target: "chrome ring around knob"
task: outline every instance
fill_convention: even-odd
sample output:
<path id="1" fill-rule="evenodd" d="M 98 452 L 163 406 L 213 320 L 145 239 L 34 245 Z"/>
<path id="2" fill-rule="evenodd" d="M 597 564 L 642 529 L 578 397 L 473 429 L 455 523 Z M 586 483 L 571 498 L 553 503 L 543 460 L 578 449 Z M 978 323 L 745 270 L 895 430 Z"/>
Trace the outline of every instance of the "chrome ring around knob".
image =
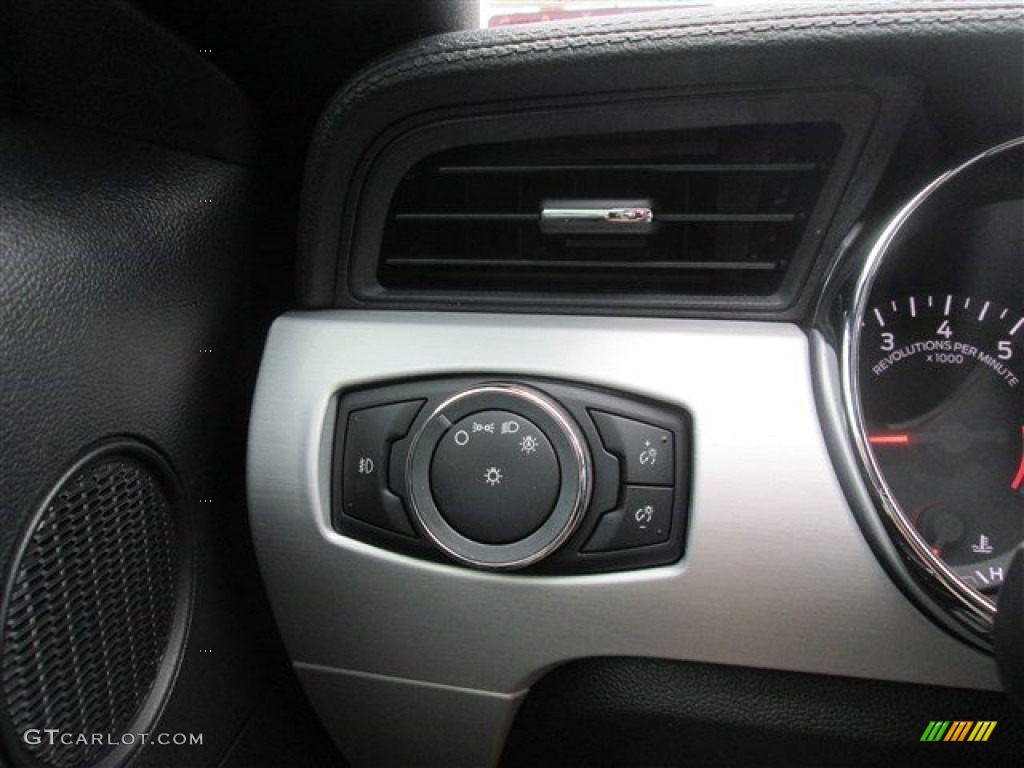
<path id="1" fill-rule="evenodd" d="M 523 568 L 541 560 L 557 550 L 577 529 L 589 503 L 592 486 L 591 460 L 586 441 L 570 415 L 555 401 L 541 392 L 518 384 L 498 382 L 474 387 L 448 398 L 427 419 L 412 440 L 406 464 L 407 492 L 414 523 L 423 535 L 449 557 L 463 564 L 483 569 L 508 570 Z M 553 447 L 560 466 L 560 489 L 552 511 L 536 530 L 518 540 L 500 544 L 487 544 L 467 537 L 453 527 L 445 517 L 435 500 L 431 482 L 431 463 L 438 445 L 455 423 L 469 415 L 488 410 L 503 410 L 518 414 L 539 426 Z"/>

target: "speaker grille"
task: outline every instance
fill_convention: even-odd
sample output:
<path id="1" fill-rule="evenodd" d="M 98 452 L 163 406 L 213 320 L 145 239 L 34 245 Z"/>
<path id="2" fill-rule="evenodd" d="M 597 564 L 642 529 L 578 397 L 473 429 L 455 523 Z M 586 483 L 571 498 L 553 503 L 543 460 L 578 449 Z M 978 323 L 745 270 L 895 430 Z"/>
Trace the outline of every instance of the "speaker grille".
<path id="1" fill-rule="evenodd" d="M 22 743 L 26 750 L 45 765 L 67 768 L 91 764 L 115 748 L 109 745 L 130 727 L 153 688 L 167 649 L 176 605 L 179 560 L 177 524 L 172 504 L 157 477 L 148 467 L 131 456 L 108 455 L 89 462 L 62 484 L 36 522 L 14 575 L 3 630 L 2 680 L 9 722 L 19 737 L 29 729 L 55 729 L 68 734 L 108 734 L 103 744 Z"/>

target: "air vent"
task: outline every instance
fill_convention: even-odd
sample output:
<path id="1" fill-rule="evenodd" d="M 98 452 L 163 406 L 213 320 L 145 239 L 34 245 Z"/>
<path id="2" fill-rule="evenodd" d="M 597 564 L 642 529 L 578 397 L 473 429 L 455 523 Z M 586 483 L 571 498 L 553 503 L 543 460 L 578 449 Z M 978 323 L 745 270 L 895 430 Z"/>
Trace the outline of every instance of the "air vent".
<path id="1" fill-rule="evenodd" d="M 392 199 L 382 239 L 377 278 L 383 289 L 395 291 L 496 292 L 569 295 L 613 293 L 617 295 L 772 296 L 780 290 L 787 270 L 817 214 L 819 197 L 842 142 L 842 129 L 832 122 L 694 129 L 552 139 L 463 147 L 428 156 L 405 174 Z"/>

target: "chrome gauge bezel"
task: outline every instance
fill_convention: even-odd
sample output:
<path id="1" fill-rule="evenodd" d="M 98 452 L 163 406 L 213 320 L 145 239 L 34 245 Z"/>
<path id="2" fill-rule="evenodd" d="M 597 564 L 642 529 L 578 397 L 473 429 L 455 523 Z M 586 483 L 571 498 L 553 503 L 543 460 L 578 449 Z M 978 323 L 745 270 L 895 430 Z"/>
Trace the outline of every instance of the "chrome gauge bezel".
<path id="1" fill-rule="evenodd" d="M 997 155 L 1020 148 L 1024 143 L 1023 136 L 996 146 L 947 171 L 928 184 L 895 214 L 874 241 L 854 282 L 850 307 L 842 321 L 841 386 L 848 435 L 854 447 L 857 460 L 875 506 L 889 534 L 926 588 L 944 610 L 983 645 L 988 645 L 996 612 L 996 601 L 967 584 L 953 569 L 934 553 L 898 503 L 868 443 L 866 426 L 860 395 L 859 364 L 862 329 L 877 276 L 901 236 L 917 216 L 922 214 L 938 192 Z"/>

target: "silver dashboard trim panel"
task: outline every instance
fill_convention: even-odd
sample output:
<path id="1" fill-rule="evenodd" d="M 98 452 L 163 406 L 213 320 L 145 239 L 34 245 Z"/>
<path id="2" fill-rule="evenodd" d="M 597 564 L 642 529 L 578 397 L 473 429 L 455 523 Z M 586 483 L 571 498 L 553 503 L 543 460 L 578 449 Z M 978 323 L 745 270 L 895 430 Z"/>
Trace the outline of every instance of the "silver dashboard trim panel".
<path id="1" fill-rule="evenodd" d="M 556 665 L 578 658 L 617 655 L 654 657 L 993 690 L 1000 689 L 992 659 L 949 636 L 915 608 L 884 573 L 850 511 L 829 457 L 815 405 L 807 338 L 799 328 L 782 324 L 691 320 L 330 310 L 285 315 L 271 329 L 256 390 L 250 429 L 248 479 L 252 530 L 261 569 L 288 651 L 299 668 L 313 665 L 366 679 L 401 680 L 512 697 Z M 538 576 L 483 572 L 390 553 L 338 534 L 330 525 L 330 457 L 337 392 L 398 379 L 463 374 L 560 378 L 637 394 L 687 408 L 694 418 L 694 470 L 688 551 L 678 564 L 614 574 Z M 415 742 L 420 725 L 410 716 L 405 725 Z M 465 745 L 472 754 L 482 754 L 480 744 Z M 375 707 L 372 697 L 358 706 Z"/>
<path id="2" fill-rule="evenodd" d="M 526 693 L 497 694 L 339 670 L 297 663 L 296 673 L 329 731 L 344 751 L 347 761 L 356 766 L 475 768 L 498 764 L 506 734 Z"/>

